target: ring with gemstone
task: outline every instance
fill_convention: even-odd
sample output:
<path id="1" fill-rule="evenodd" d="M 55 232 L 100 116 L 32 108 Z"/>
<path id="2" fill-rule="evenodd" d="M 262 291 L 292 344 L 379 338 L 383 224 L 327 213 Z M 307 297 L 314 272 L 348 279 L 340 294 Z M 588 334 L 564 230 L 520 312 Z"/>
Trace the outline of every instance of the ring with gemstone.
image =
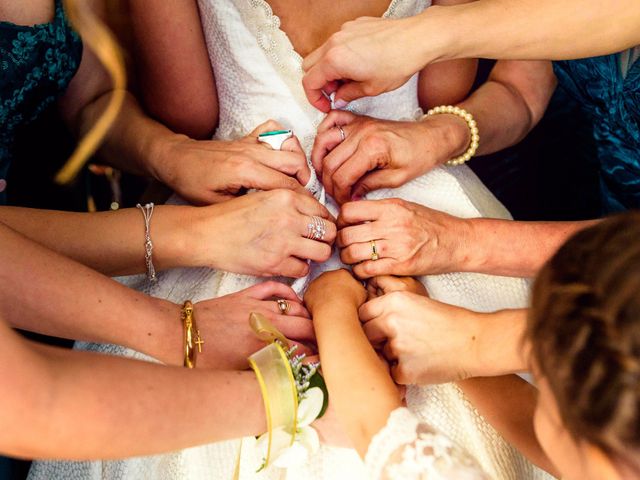
<path id="1" fill-rule="evenodd" d="M 325 220 L 321 218 L 316 216 L 312 216 L 307 226 L 307 234 L 306 238 L 319 241 L 323 240 L 326 234 L 326 225 Z"/>
<path id="2" fill-rule="evenodd" d="M 374 240 L 371 240 L 370 242 L 372 251 L 371 256 L 371 260 L 374 261 L 378 260 L 379 259 L 379 255 L 376 244 Z"/>
<path id="3" fill-rule="evenodd" d="M 267 144 L 274 150 L 281 150 L 283 143 L 288 139 L 293 137 L 293 130 L 276 130 L 274 131 L 270 131 L 259 134 L 257 138 L 258 142 Z"/>
<path id="4" fill-rule="evenodd" d="M 282 315 L 287 315 L 290 310 L 290 304 L 287 300 L 283 299 L 277 299 L 276 302 L 279 310 Z"/>

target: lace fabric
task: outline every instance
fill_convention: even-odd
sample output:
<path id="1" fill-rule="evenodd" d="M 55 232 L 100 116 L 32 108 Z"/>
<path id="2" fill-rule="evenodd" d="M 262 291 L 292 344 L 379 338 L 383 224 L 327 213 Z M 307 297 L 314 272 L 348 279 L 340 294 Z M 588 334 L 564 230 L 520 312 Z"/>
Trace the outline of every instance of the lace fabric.
<path id="1" fill-rule="evenodd" d="M 261 0 L 199 0 L 200 14 L 211 62 L 215 73 L 219 102 L 219 126 L 214 138 L 226 140 L 240 138 L 268 119 L 273 118 L 294 131 L 308 155 L 311 149 L 317 126 L 324 116 L 308 104 L 301 85 L 302 75 L 299 58 L 267 3 Z M 502 439 L 468 403 L 456 385 L 440 385 L 427 388 L 411 387 L 408 393 L 409 408 L 420 420 L 447 434 L 454 443 L 468 450 L 492 478 L 503 480 L 528 480 L 548 477 L 525 460 Z M 31 470 L 30 480 L 54 478 L 91 479 L 125 479 L 156 478 L 176 480 L 189 479 L 231 478 L 239 441 L 216 443 L 161 456 L 114 462 L 53 463 L 37 462 Z M 509 218 L 509 214 L 467 166 L 438 168 L 400 188 L 380 190 L 366 195 L 372 199 L 399 197 L 462 217 Z M 422 278 L 433 297 L 444 302 L 483 311 L 526 306 L 528 286 L 526 280 L 472 274 L 447 274 Z M 159 272 L 157 283 L 150 285 L 143 276 L 121 279 L 123 284 L 181 304 L 187 298 L 195 302 L 238 291 L 262 281 L 258 278 L 201 268 L 183 268 Z M 321 452 L 304 465 L 286 472 L 289 478 L 350 480 L 367 478 L 366 469 L 354 450 L 323 446 Z M 385 119 L 413 119 L 419 109 L 417 94 L 417 75 L 403 86 L 386 94 L 353 102 L 349 108 L 357 113 Z M 386 13 L 387 17 L 415 15 L 429 5 L 423 0 L 394 0 Z M 243 448 L 241 478 L 279 478 L 282 473 L 271 468 L 255 475 L 253 452 Z M 123 347 L 79 343 L 78 348 L 140 358 L 139 354 Z M 335 253 L 331 260 L 322 265 L 312 264 L 312 275 L 341 266 Z M 323 190 L 316 179 L 309 185 L 321 200 Z M 308 278 L 297 282 L 294 286 L 299 292 L 305 288 Z M 336 214 L 336 204 L 327 196 L 327 207 Z"/>
<path id="2" fill-rule="evenodd" d="M 386 425 L 373 439 L 366 454 L 365 461 L 371 480 L 490 480 L 476 460 L 461 448 L 452 442 L 450 438 L 427 425 L 419 422 L 418 418 L 408 409 L 400 408 L 391 413 Z"/>

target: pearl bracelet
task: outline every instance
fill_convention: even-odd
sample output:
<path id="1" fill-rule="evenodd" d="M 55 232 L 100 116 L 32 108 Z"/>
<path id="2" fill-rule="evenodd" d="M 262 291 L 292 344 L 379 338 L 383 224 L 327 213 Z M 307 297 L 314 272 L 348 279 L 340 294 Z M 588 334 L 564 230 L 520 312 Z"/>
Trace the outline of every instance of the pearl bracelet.
<path id="1" fill-rule="evenodd" d="M 453 114 L 465 120 L 469 128 L 471 135 L 471 140 L 468 149 L 461 155 L 446 162 L 446 165 L 451 166 L 461 165 L 467 162 L 474 156 L 479 146 L 479 133 L 476 122 L 471 114 L 460 107 L 448 105 L 449 106 L 439 106 L 429 110 L 422 118 L 421 120 L 433 115 L 442 114 Z"/>

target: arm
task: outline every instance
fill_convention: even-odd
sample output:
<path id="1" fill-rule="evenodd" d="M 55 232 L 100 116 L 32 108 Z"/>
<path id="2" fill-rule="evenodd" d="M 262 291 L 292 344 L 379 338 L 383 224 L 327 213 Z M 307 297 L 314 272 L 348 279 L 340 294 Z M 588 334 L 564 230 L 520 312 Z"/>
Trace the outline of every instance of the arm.
<path id="1" fill-rule="evenodd" d="M 544 452 L 538 441 L 534 430 L 533 419 L 536 406 L 537 392 L 536 388 L 518 376 L 509 375 L 500 377 L 476 378 L 460 381 L 458 385 L 469 400 L 488 422 L 511 444 L 535 464 L 555 476 L 559 478 L 559 473 Z"/>
<path id="2" fill-rule="evenodd" d="M 401 406 L 397 388 L 364 334 L 358 316 L 357 308 L 364 300 L 366 295 L 364 290 L 345 269 L 324 274 L 311 285 L 305 296 L 305 301 L 313 318 L 322 364 L 322 369 L 330 394 L 330 400 L 348 434 L 361 456 L 365 456 L 369 444 L 374 435 L 385 426 L 390 413 Z"/>
<path id="3" fill-rule="evenodd" d="M 427 65 L 438 61 L 461 58 L 530 59 L 569 59 L 613 53 L 640 44 L 640 32 L 637 28 L 640 18 L 640 5 L 634 0 L 596 0 L 586 3 L 581 0 L 558 2 L 551 0 L 481 0 L 471 3 L 449 6 L 433 6 L 417 16 L 396 20 L 365 18 L 347 23 L 322 46 L 305 58 L 303 67 L 306 73 L 303 82 L 309 101 L 322 111 L 328 111 L 328 101 L 321 95 L 321 90 L 336 91 L 335 80 L 352 80 L 337 88 L 336 101 L 347 103 L 357 98 L 379 94 L 399 87 L 413 74 Z"/>
<path id="4" fill-rule="evenodd" d="M 261 396 L 254 374 L 247 372 L 217 371 L 187 371 L 183 368 L 163 366 L 119 358 L 74 351 L 66 351 L 32 344 L 21 339 L 0 321 L 0 376 L 3 392 L 0 398 L 0 451 L 9 455 L 26 458 L 76 459 L 109 459 L 160 453 L 212 442 L 258 434 L 266 430 Z"/>

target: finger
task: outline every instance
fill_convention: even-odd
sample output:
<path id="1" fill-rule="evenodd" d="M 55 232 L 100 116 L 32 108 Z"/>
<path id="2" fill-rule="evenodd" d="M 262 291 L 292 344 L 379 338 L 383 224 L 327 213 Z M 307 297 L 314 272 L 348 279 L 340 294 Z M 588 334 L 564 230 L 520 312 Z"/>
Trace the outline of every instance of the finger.
<path id="1" fill-rule="evenodd" d="M 310 217 L 313 216 L 317 216 L 327 220 L 331 220 L 331 215 L 327 208 L 321 204 L 312 196 L 306 196 L 296 199 L 294 206 L 298 211 L 298 212 Z"/>
<path id="2" fill-rule="evenodd" d="M 302 80 L 303 87 L 308 100 L 315 108 L 324 112 L 329 112 L 331 108 L 331 102 L 326 97 L 324 92 L 328 93 L 332 84 L 335 85 L 335 81 L 339 79 L 339 75 L 336 75 L 330 66 L 325 62 L 316 63 L 308 69 Z M 310 57 L 315 56 L 315 52 L 310 55 Z M 322 53 L 317 54 L 321 57 Z"/>
<path id="3" fill-rule="evenodd" d="M 360 306 L 358 312 L 361 322 L 365 323 L 370 321 L 382 315 L 383 314 L 387 299 L 384 297 L 379 297 L 363 304 L 364 305 Z"/>
<path id="4" fill-rule="evenodd" d="M 339 167 L 332 176 L 333 184 L 333 195 L 336 201 L 341 205 L 350 201 L 351 197 L 352 186 L 358 182 L 366 173 L 375 169 L 378 167 L 377 158 L 364 151 L 357 149 L 350 158 Z"/>
<path id="5" fill-rule="evenodd" d="M 338 221 L 338 228 L 341 229 L 349 225 L 356 224 L 368 221 L 376 221 L 384 212 L 384 203 L 376 200 L 363 200 L 356 202 L 349 202 L 342 205 Z"/>
<path id="6" fill-rule="evenodd" d="M 314 142 L 311 154 L 312 165 L 318 174 L 322 174 L 323 165 L 323 161 L 326 155 L 343 142 L 341 132 L 337 128 L 333 128 L 325 132 L 318 133 Z"/>
<path id="7" fill-rule="evenodd" d="M 282 315 L 276 315 L 272 321 L 273 325 L 284 335 L 292 340 L 304 342 L 315 341 L 315 335 L 312 321 L 307 318 Z"/>
<path id="8" fill-rule="evenodd" d="M 302 343 L 291 340 L 290 342 L 290 347 L 297 346 L 294 355 L 305 355 L 305 359 L 303 361 L 304 364 L 311 363 L 307 358 L 313 358 L 314 353 L 315 353 L 313 349 L 309 346 Z"/>
<path id="9" fill-rule="evenodd" d="M 361 82 L 350 81 L 342 84 L 336 92 L 335 99 L 335 103 L 338 108 L 343 108 L 354 100 L 367 96 L 375 95 L 379 92 L 368 91 L 366 94 L 367 87 L 365 83 Z"/>
<path id="10" fill-rule="evenodd" d="M 407 291 L 407 284 L 403 280 L 398 277 L 391 275 L 384 275 L 375 277 L 376 285 L 386 294 L 395 291 Z"/>
<path id="11" fill-rule="evenodd" d="M 318 240 L 332 245 L 337 235 L 337 229 L 336 225 L 332 222 L 324 219 L 321 219 L 322 224 L 324 225 L 325 233 L 322 239 Z M 303 237 L 308 238 L 310 230 L 310 225 L 313 229 L 316 225 L 311 217 L 304 217 L 304 223 L 301 222 L 300 227 L 299 234 Z"/>
<path id="12" fill-rule="evenodd" d="M 283 130 L 284 126 L 278 122 L 272 119 L 269 119 L 256 127 L 248 136 L 255 137 L 262 133 L 277 130 Z"/>
<path id="13" fill-rule="evenodd" d="M 245 291 L 248 296 L 257 300 L 267 300 L 273 297 L 281 298 L 287 300 L 298 303 L 302 302 L 293 289 L 289 286 L 282 283 L 270 280 L 253 286 L 246 289 Z"/>
<path id="14" fill-rule="evenodd" d="M 306 276 L 309 272 L 310 267 L 307 262 L 298 258 L 292 257 L 288 257 L 283 261 L 273 274 L 278 275 L 284 276 L 290 278 L 300 278 Z"/>
<path id="15" fill-rule="evenodd" d="M 377 318 L 368 322 L 363 325 L 363 330 L 369 341 L 372 345 L 376 344 L 380 344 L 386 341 L 389 337 L 388 333 L 384 327 L 384 323 L 381 318 Z"/>
<path id="16" fill-rule="evenodd" d="M 378 297 L 378 290 L 375 284 L 371 280 L 366 283 L 367 295 L 367 301 L 371 300 Z"/>
<path id="17" fill-rule="evenodd" d="M 391 374 L 395 382 L 401 385 L 407 385 L 411 383 L 405 374 L 405 368 L 400 366 L 400 363 L 391 367 Z"/>
<path id="18" fill-rule="evenodd" d="M 396 273 L 396 269 L 398 264 L 396 260 L 391 258 L 381 258 L 378 260 L 368 260 L 353 267 L 353 271 L 356 276 L 361 279 L 365 279 L 382 275 L 392 275 Z"/>
<path id="19" fill-rule="evenodd" d="M 348 161 L 358 148 L 358 135 L 349 132 L 348 127 L 343 127 L 346 139 L 338 145 L 324 157 L 322 164 L 322 170 L 321 174 L 323 183 L 329 194 L 333 196 L 333 185 L 335 172 L 341 167 L 344 162 Z"/>
<path id="20" fill-rule="evenodd" d="M 317 132 L 321 133 L 329 131 L 339 125 L 344 126 L 349 124 L 353 122 L 358 117 L 351 112 L 342 110 L 332 110 L 323 120 L 317 127 Z"/>
<path id="21" fill-rule="evenodd" d="M 304 154 L 304 152 L 297 136 L 294 135 L 283 142 L 281 146 L 281 151 L 286 151 Z"/>
<path id="22" fill-rule="evenodd" d="M 260 163 L 255 163 L 250 172 L 245 171 L 242 178 L 245 188 L 257 189 L 266 191 L 270 190 L 283 189 L 291 190 L 301 194 L 311 199 L 313 198 L 310 192 L 295 178 Z"/>
<path id="23" fill-rule="evenodd" d="M 260 163 L 276 171 L 279 171 L 290 176 L 295 176 L 299 183 L 304 187 L 308 182 L 311 175 L 308 163 L 306 157 L 303 152 L 296 137 L 292 137 L 285 142 L 293 142 L 288 145 L 295 150 L 288 151 L 284 149 L 280 151 L 266 151 L 258 157 Z"/>
<path id="24" fill-rule="evenodd" d="M 368 242 L 372 239 L 381 238 L 384 236 L 380 227 L 382 222 L 370 222 L 357 225 L 345 227 L 337 232 L 336 241 L 337 245 L 342 248 L 352 244 Z"/>
<path id="25" fill-rule="evenodd" d="M 368 260 L 372 260 L 373 252 L 373 246 L 370 241 L 365 243 L 356 243 L 343 248 L 340 253 L 341 260 L 348 265 L 353 265 Z M 378 255 L 378 260 L 374 261 L 380 261 L 384 258 L 390 258 L 388 250 L 389 250 L 389 242 L 386 240 L 375 240 L 376 252 Z"/>
<path id="26" fill-rule="evenodd" d="M 357 181 L 354 184 L 351 191 L 351 200 L 358 201 L 368 193 L 383 188 L 396 188 L 404 184 L 408 180 L 399 170 L 393 170 L 386 169 L 382 170 L 375 170 L 363 176 Z"/>
<path id="27" fill-rule="evenodd" d="M 393 345 L 392 341 L 387 341 L 384 346 L 383 349 L 383 353 L 386 359 L 390 361 L 395 361 L 399 358 L 398 357 L 397 353 L 392 346 Z"/>
<path id="28" fill-rule="evenodd" d="M 311 318 L 311 317 L 306 308 L 300 303 L 293 301 L 289 301 L 286 299 L 281 299 L 287 301 L 288 305 L 289 305 L 287 313 L 282 313 L 277 300 L 265 301 L 265 307 L 271 311 L 275 314 L 280 315 L 284 315 L 296 317 Z"/>
<path id="29" fill-rule="evenodd" d="M 317 262 L 325 262 L 331 255 L 331 246 L 322 242 L 304 238 L 300 238 L 292 247 L 292 254 L 299 258 L 311 260 Z"/>

